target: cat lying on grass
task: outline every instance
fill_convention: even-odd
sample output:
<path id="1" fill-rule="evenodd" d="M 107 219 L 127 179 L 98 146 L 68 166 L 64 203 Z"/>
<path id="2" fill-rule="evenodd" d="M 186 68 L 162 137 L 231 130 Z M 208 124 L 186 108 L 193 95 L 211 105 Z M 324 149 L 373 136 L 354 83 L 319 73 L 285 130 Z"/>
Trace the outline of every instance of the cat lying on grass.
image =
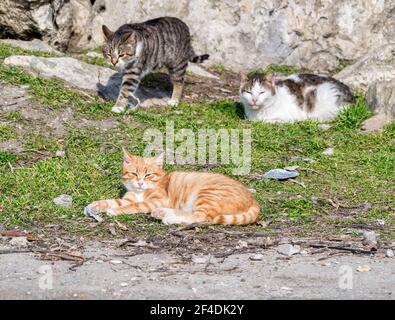
<path id="1" fill-rule="evenodd" d="M 277 79 L 275 74 L 266 75 L 262 74 L 257 74 L 249 76 L 242 76 L 240 91 L 240 99 L 245 111 L 247 118 L 253 121 L 259 121 L 272 123 L 279 122 L 291 122 L 312 119 L 320 121 L 325 121 L 332 120 L 342 109 L 355 102 L 355 98 L 349 87 L 334 78 L 324 75 L 304 73 L 299 73 L 281 79 Z"/>
<path id="2" fill-rule="evenodd" d="M 155 158 L 144 158 L 136 156 L 124 150 L 124 157 L 122 173 L 122 181 L 128 191 L 122 199 L 115 199 L 95 201 L 86 208 L 95 212 L 106 212 L 109 216 L 114 216 L 127 214 L 150 213 L 152 217 L 161 220 L 165 224 L 190 224 L 198 222 L 227 225 L 244 225 L 256 222 L 261 208 L 250 192 L 243 184 L 224 175 L 200 172 L 164 172 L 162 168 L 163 164 L 163 154 Z"/>

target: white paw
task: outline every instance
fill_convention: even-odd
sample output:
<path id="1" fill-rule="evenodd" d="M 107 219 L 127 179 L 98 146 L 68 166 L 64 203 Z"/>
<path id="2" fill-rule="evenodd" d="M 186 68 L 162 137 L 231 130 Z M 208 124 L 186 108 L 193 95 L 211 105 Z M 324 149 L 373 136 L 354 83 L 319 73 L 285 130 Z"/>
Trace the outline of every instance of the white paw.
<path id="1" fill-rule="evenodd" d="M 165 225 L 178 224 L 182 224 L 183 222 L 182 218 L 174 213 L 175 212 L 169 212 L 167 213 L 166 213 L 162 220 L 162 221 Z"/>
<path id="2" fill-rule="evenodd" d="M 177 106 L 179 104 L 179 100 L 177 99 L 171 99 L 168 101 L 168 105 L 171 106 Z"/>
<path id="3" fill-rule="evenodd" d="M 106 211 L 106 215 L 109 216 L 116 216 L 117 215 L 114 210 L 115 209 L 107 209 Z"/>
<path id="4" fill-rule="evenodd" d="M 126 107 L 124 106 L 116 106 L 112 107 L 112 112 L 117 113 L 121 113 L 125 111 Z"/>
<path id="5" fill-rule="evenodd" d="M 162 220 L 165 216 L 166 214 L 174 212 L 173 211 L 173 209 L 169 208 L 156 208 L 151 212 L 151 216 L 154 218 Z"/>

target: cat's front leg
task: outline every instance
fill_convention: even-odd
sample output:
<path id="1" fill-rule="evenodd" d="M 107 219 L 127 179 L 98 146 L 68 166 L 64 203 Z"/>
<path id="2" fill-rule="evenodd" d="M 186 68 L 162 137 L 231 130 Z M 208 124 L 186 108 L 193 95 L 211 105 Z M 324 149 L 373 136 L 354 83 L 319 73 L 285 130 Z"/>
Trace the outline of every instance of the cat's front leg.
<path id="1" fill-rule="evenodd" d="M 139 68 L 132 68 L 130 69 L 126 68 L 123 77 L 120 92 L 116 102 L 112 109 L 113 113 L 121 113 L 125 111 L 128 106 L 132 109 L 136 108 L 140 105 L 140 101 L 135 94 L 140 82 L 140 78 L 141 72 Z"/>
<path id="2" fill-rule="evenodd" d="M 95 201 L 88 205 L 87 207 L 91 209 L 96 212 L 104 212 L 110 209 L 112 209 L 128 205 L 130 205 L 130 201 L 126 201 L 122 199 L 109 199 L 107 200 L 103 200 Z"/>

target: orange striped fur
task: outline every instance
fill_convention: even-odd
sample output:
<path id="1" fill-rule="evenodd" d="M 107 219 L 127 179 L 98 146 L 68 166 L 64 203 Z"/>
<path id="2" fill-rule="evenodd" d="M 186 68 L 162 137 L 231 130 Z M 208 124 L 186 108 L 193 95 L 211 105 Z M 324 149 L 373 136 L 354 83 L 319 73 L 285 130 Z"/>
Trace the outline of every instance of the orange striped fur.
<path id="1" fill-rule="evenodd" d="M 92 203 L 88 206 L 95 211 L 102 212 L 112 215 L 147 213 L 166 224 L 189 224 L 197 222 L 203 222 L 226 225 L 244 225 L 256 222 L 260 211 L 260 206 L 246 187 L 241 183 L 223 175 L 203 172 L 164 172 L 162 168 L 163 162 L 163 155 L 156 158 L 143 158 L 133 155 L 124 149 L 124 160 L 122 174 L 122 180 L 128 191 L 122 199 L 101 200 Z"/>

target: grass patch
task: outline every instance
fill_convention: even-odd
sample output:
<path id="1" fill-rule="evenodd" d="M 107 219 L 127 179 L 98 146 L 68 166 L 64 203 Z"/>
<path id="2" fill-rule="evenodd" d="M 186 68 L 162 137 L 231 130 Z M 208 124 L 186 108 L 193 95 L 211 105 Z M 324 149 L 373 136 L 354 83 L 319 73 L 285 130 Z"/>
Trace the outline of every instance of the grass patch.
<path id="1" fill-rule="evenodd" d="M 273 220 L 273 224 L 282 233 L 292 227 L 293 235 L 318 235 L 342 232 L 343 228 L 361 222 L 371 224 L 378 218 L 386 220 L 386 227 L 395 227 L 394 214 L 389 208 L 395 207 L 394 177 L 395 153 L 393 141 L 395 134 L 395 123 L 389 124 L 382 133 L 360 135 L 357 130 L 370 113 L 363 97 L 358 94 L 357 103 L 341 113 L 332 124 L 332 129 L 325 131 L 321 130 L 317 122 L 309 121 L 287 124 L 253 123 L 243 118 L 236 103 L 226 100 L 214 103 L 206 102 L 192 104 L 182 103 L 177 107 L 139 109 L 131 114 L 118 115 L 118 128 L 100 134 L 94 129 L 74 129 L 62 139 L 48 138 L 34 134 L 24 137 L 24 148 L 31 150 L 45 151 L 46 157 L 38 161 L 33 158 L 34 153 L 27 152 L 23 159 L 28 165 L 18 165 L 20 159 L 12 153 L 0 152 L 0 205 L 3 209 L 0 213 L 0 221 L 8 226 L 41 227 L 47 223 L 61 224 L 67 232 L 77 235 L 99 235 L 113 219 L 106 219 L 102 226 L 93 229 L 89 227 L 91 220 L 83 216 L 83 208 L 91 202 L 99 199 L 120 197 L 124 189 L 120 181 L 122 159 L 121 145 L 141 155 L 147 143 L 143 139 L 145 128 L 155 128 L 165 133 L 167 121 L 173 121 L 176 133 L 181 128 L 191 129 L 195 133 L 202 129 L 252 129 L 251 173 L 257 176 L 271 169 L 297 165 L 301 167 L 300 176 L 295 180 L 301 184 L 290 182 L 266 181 L 246 175 L 233 177 L 256 190 L 255 196 L 262 206 L 261 218 Z M 92 118 L 115 117 L 111 112 L 111 104 L 97 98 L 89 98 L 77 91 L 66 88 L 62 82 L 54 80 L 44 80 L 27 74 L 18 69 L 0 65 L 0 80 L 19 85 L 28 85 L 33 98 L 55 109 L 69 107 Z M 168 228 L 144 215 L 118 217 L 120 221 L 128 226 L 130 236 L 141 235 L 166 234 Z M 208 166 L 196 165 L 166 165 L 166 170 L 202 170 L 221 173 L 232 176 L 233 165 Z M 368 202 L 372 204 L 371 211 L 356 216 L 351 210 L 340 213 L 331 205 L 331 201 L 346 207 L 354 207 Z M 73 195 L 73 208 L 60 208 L 53 203 L 53 198 L 61 194 Z M 299 71 L 285 66 L 270 66 L 270 71 L 287 74 Z M 336 150 L 333 156 L 325 156 L 321 152 L 331 146 Z M 7 114 L 9 121 L 20 121 L 20 113 Z M 55 150 L 64 150 L 67 156 L 59 158 L 54 156 Z M 6 137 L 10 136 L 7 126 L 0 135 Z M 264 231 L 260 226 L 252 226 L 248 230 Z M 310 158 L 314 162 L 305 162 L 302 158 Z M 319 199 L 319 203 L 312 202 L 312 198 Z M 218 72 L 228 72 L 218 67 Z M 389 233 L 384 237 L 395 237 Z M 11 169 L 8 163 L 14 164 Z"/>
<path id="2" fill-rule="evenodd" d="M 0 142 L 3 141 L 5 141 L 11 139 L 16 138 L 16 133 L 14 128 L 8 125 L 1 125 L 0 123 Z"/>

